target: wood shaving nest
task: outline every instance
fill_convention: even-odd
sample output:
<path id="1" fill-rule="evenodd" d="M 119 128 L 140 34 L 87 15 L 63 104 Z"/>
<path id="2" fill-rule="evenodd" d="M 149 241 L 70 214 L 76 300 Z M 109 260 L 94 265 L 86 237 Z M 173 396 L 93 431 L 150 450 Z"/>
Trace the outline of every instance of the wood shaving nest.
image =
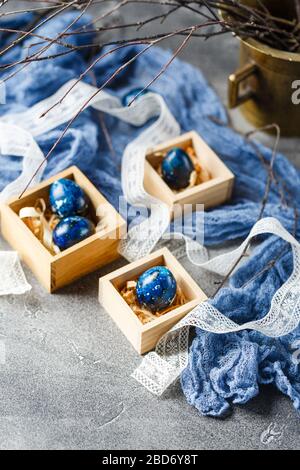
<path id="1" fill-rule="evenodd" d="M 178 191 L 173 191 L 177 193 L 181 192 L 187 189 L 208 181 L 213 178 L 210 173 L 205 167 L 200 165 L 199 160 L 193 147 L 191 146 L 184 149 L 189 156 L 194 166 L 195 170 L 191 174 L 189 186 Z M 162 176 L 161 165 L 157 169 L 160 176 Z M 167 153 L 159 153 L 158 155 L 164 157 Z"/>
<path id="2" fill-rule="evenodd" d="M 41 241 L 43 240 L 43 235 L 46 225 L 52 232 L 58 223 L 60 221 L 59 217 L 54 214 L 45 206 L 43 206 L 43 209 L 38 217 L 27 217 L 23 219 L 24 223 L 27 225 L 37 238 Z M 38 199 L 34 207 L 36 208 L 40 203 L 40 201 L 45 202 L 41 199 Z"/>
<path id="3" fill-rule="evenodd" d="M 186 299 L 180 287 L 177 284 L 177 292 L 174 300 L 171 306 L 161 311 L 154 313 L 146 309 L 141 307 L 138 302 L 136 295 L 136 280 L 131 280 L 126 282 L 126 284 L 120 292 L 123 298 L 130 307 L 141 322 L 142 324 L 146 324 L 185 304 L 186 303 Z"/>
<path id="4" fill-rule="evenodd" d="M 45 237 L 45 231 L 52 232 L 60 219 L 56 215 L 52 215 L 48 221 L 45 216 L 41 215 L 39 218 L 33 217 L 24 218 L 23 221 L 33 233 L 38 240 L 49 250 L 51 254 L 57 254 L 54 244 L 52 242 L 47 244 L 45 241 L 48 237 Z"/>

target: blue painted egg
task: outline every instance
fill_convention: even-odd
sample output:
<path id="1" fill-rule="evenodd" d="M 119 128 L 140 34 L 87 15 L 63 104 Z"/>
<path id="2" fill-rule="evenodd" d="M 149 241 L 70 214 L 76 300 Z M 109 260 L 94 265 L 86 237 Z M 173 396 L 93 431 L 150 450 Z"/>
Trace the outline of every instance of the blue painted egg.
<path id="1" fill-rule="evenodd" d="M 136 293 L 139 304 L 144 307 L 154 312 L 163 310 L 171 305 L 175 297 L 177 289 L 177 283 L 171 271 L 166 266 L 156 266 L 145 271 L 138 279 L 136 287 Z"/>
<path id="2" fill-rule="evenodd" d="M 183 150 L 179 148 L 173 148 L 167 153 L 162 162 L 161 168 L 163 180 L 166 182 L 171 189 L 178 190 L 183 189 L 189 186 L 191 174 L 194 170 L 194 166 L 190 158 L 187 153 Z"/>
<path id="3" fill-rule="evenodd" d="M 144 89 L 142 88 L 135 88 L 133 89 L 122 97 L 122 104 L 124 107 L 129 105 L 136 96 L 141 92 L 141 94 L 135 99 L 139 99 L 139 98 L 147 93 L 153 91 L 149 89 L 142 90 Z"/>
<path id="4" fill-rule="evenodd" d="M 61 178 L 53 183 L 50 188 L 49 194 L 49 198 L 50 204 L 52 211 L 60 217 L 64 217 L 72 215 L 83 215 L 87 211 L 88 207 L 88 203 L 85 194 L 78 184 L 71 179 Z"/>
<path id="5" fill-rule="evenodd" d="M 62 250 L 66 249 L 85 239 L 95 233 L 95 227 L 93 223 L 88 219 L 84 217 L 78 216 L 70 216 L 62 219 L 56 226 L 53 231 L 53 240 L 54 244 L 58 246 Z"/>

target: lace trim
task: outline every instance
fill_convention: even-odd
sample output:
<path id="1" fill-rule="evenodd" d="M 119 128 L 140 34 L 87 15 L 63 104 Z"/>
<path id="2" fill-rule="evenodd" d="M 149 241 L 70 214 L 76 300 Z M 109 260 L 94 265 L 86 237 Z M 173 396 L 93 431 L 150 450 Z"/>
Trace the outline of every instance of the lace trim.
<path id="1" fill-rule="evenodd" d="M 2 251 L 0 254 L 0 295 L 19 294 L 23 294 L 31 289 L 31 285 L 27 281 L 21 265 L 19 260 L 18 253 L 11 251 Z"/>
<path id="2" fill-rule="evenodd" d="M 234 265 L 248 242 L 255 236 L 268 233 L 276 235 L 292 245 L 294 264 L 293 272 L 289 278 L 274 295 L 269 312 L 263 319 L 249 322 L 239 325 L 229 319 L 208 302 L 204 302 L 199 305 L 165 335 L 161 338 L 156 347 L 156 351 L 146 355 L 140 366 L 133 372 L 132 376 L 145 387 L 154 394 L 161 395 L 166 389 L 181 373 L 188 363 L 188 354 L 189 332 L 190 327 L 195 327 L 218 334 L 241 331 L 247 329 L 256 330 L 270 337 L 279 337 L 288 334 L 298 326 L 300 319 L 300 244 L 284 228 L 279 221 L 273 218 L 264 218 L 255 225 L 247 238 L 238 249 L 215 258 L 201 265 L 201 267 L 220 273 L 224 272 L 225 267 L 229 268 Z"/>

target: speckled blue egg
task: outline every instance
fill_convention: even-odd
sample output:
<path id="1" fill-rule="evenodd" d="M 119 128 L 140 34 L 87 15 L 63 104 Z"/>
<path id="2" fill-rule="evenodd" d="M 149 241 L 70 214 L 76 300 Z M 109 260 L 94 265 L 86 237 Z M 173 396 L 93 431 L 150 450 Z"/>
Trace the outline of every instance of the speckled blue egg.
<path id="1" fill-rule="evenodd" d="M 53 240 L 54 244 L 58 246 L 62 251 L 85 239 L 95 233 L 95 227 L 93 223 L 88 219 L 84 217 L 78 216 L 70 216 L 62 219 L 56 226 L 53 231 Z"/>
<path id="2" fill-rule="evenodd" d="M 85 194 L 78 184 L 71 179 L 61 178 L 53 183 L 50 188 L 49 195 L 49 200 L 52 211 L 60 217 L 65 217 L 73 215 L 83 215 L 87 212 L 88 204 Z"/>
<path id="3" fill-rule="evenodd" d="M 190 158 L 186 152 L 180 148 L 173 148 L 167 153 L 162 162 L 161 168 L 162 172 L 162 178 L 168 185 L 171 189 L 178 190 L 183 189 L 189 186 L 191 174 L 194 170 L 194 166 Z"/>
<path id="4" fill-rule="evenodd" d="M 136 96 L 140 93 L 140 95 L 135 99 L 139 99 L 142 96 L 151 91 L 150 89 L 146 89 L 144 90 L 141 88 L 135 88 L 123 96 L 122 101 L 122 105 L 124 106 L 128 106 Z"/>
<path id="5" fill-rule="evenodd" d="M 145 271 L 138 279 L 136 287 L 136 293 L 139 304 L 143 307 L 148 309 L 153 312 L 162 310 L 170 306 L 174 300 L 177 289 L 177 283 L 171 271 L 166 266 L 156 266 Z"/>

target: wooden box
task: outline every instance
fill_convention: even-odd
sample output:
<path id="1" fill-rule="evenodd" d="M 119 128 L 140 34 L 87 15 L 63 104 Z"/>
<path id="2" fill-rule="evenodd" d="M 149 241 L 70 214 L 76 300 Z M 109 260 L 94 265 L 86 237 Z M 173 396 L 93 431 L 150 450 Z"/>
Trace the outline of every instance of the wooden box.
<path id="1" fill-rule="evenodd" d="M 174 212 L 174 206 L 178 205 L 182 207 L 186 204 L 191 204 L 194 211 L 197 204 L 204 204 L 205 209 L 219 205 L 230 199 L 232 192 L 234 177 L 232 173 L 215 153 L 195 131 L 191 131 L 148 150 L 145 165 L 145 170 L 144 185 L 147 192 L 165 202 L 169 206 L 171 211 Z M 161 162 L 163 157 L 154 154 L 159 153 L 166 152 L 175 147 L 179 147 L 185 150 L 188 147 L 193 147 L 200 164 L 210 172 L 212 178 L 208 181 L 183 190 L 179 192 L 174 192 L 163 180 L 156 169 Z"/>
<path id="2" fill-rule="evenodd" d="M 45 288 L 51 293 L 74 280 L 111 262 L 120 256 L 117 249 L 120 237 L 125 233 L 126 223 L 122 218 L 81 171 L 77 167 L 72 166 L 30 190 L 26 191 L 20 199 L 16 198 L 0 205 L 2 234 L 7 241 L 19 254 Z M 97 223 L 96 211 L 99 206 L 108 211 L 111 216 L 111 220 L 106 228 L 58 254 L 54 255 L 41 243 L 18 215 L 21 208 L 33 206 L 38 198 L 42 198 L 48 203 L 49 188 L 52 183 L 61 178 L 69 178 L 75 180 L 88 196 L 89 200 L 89 215 Z"/>
<path id="3" fill-rule="evenodd" d="M 201 302 L 207 299 L 206 295 L 167 248 L 163 248 L 141 259 L 115 271 L 99 279 L 99 301 L 109 314 L 134 347 L 141 355 L 153 349 L 160 338 L 188 313 Z M 185 304 L 167 313 L 148 323 L 143 324 L 135 314 L 131 308 L 121 296 L 120 291 L 128 280 L 136 278 L 146 270 L 157 265 L 165 265 L 170 269 L 187 300 Z"/>

